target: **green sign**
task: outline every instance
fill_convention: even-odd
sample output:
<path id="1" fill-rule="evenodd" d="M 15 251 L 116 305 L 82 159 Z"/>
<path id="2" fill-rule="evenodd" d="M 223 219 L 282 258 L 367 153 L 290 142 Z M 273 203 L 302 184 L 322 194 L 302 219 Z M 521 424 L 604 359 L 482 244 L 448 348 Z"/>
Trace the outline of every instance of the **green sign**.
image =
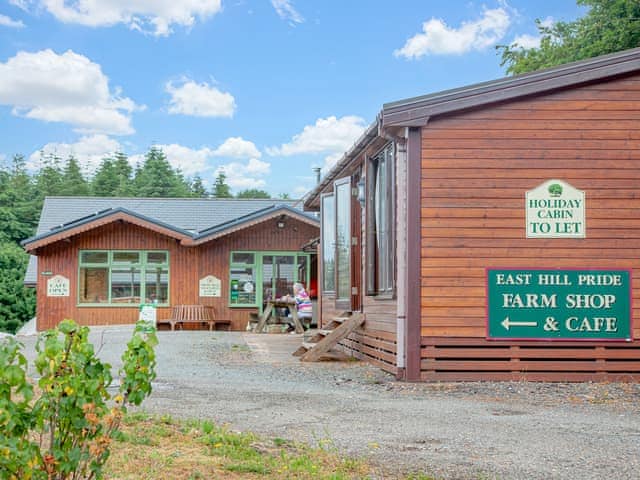
<path id="1" fill-rule="evenodd" d="M 487 337 L 495 339 L 534 339 L 631 340 L 631 270 L 553 270 L 487 269 Z"/>

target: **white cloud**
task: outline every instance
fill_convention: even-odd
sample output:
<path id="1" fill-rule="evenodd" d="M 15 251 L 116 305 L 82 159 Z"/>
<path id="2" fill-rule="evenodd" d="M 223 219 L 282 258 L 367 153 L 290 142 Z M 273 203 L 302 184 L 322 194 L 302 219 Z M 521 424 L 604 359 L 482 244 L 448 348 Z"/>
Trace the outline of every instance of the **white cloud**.
<path id="1" fill-rule="evenodd" d="M 327 172 L 338 162 L 343 155 L 344 154 L 340 152 L 338 153 L 332 154 L 327 156 L 324 160 L 324 164 L 322 168 L 322 171 L 326 173 Z"/>
<path id="2" fill-rule="evenodd" d="M 474 50 L 482 50 L 492 46 L 504 37 L 511 22 L 511 17 L 505 8 L 500 7 L 495 9 L 485 9 L 483 16 L 479 20 L 463 22 L 459 28 L 451 28 L 441 19 L 432 18 L 423 24 L 423 31 L 408 39 L 403 47 L 393 52 L 396 57 L 404 57 L 408 59 L 416 59 L 429 54 L 443 55 L 452 54 L 462 54 Z"/>
<path id="3" fill-rule="evenodd" d="M 167 92 L 171 95 L 169 113 L 174 114 L 179 114 L 203 117 L 232 117 L 234 113 L 236 106 L 234 97 L 230 94 L 222 91 L 206 83 L 197 83 L 188 79 L 183 79 L 181 84 L 177 86 L 172 82 L 168 82 L 165 87 Z"/>
<path id="4" fill-rule="evenodd" d="M 211 168 L 208 164 L 212 156 L 212 152 L 209 148 L 205 147 L 198 149 L 194 149 L 177 144 L 155 145 L 163 151 L 172 167 L 180 169 L 185 175 L 190 176 L 197 174 L 201 175 L 206 171 Z M 139 160 L 144 160 L 144 155 L 141 155 Z M 136 155 L 136 162 L 139 161 Z"/>
<path id="5" fill-rule="evenodd" d="M 45 9 L 61 22 L 72 23 L 93 27 L 112 26 L 121 23 L 127 25 L 132 29 L 158 36 L 167 36 L 173 32 L 172 26 L 176 25 L 189 28 L 195 24 L 196 20 L 203 21 L 219 12 L 221 8 L 221 0 L 11 0 L 15 5 L 25 8 L 28 3 L 37 5 Z"/>
<path id="6" fill-rule="evenodd" d="M 262 155 L 253 142 L 245 140 L 241 137 L 230 137 L 224 141 L 221 145 L 212 152 L 213 156 L 236 158 L 260 158 Z"/>
<path id="7" fill-rule="evenodd" d="M 292 194 L 292 198 L 297 199 L 302 198 L 305 194 L 311 190 L 311 188 L 307 188 L 303 186 L 296 186 L 291 193 Z"/>
<path id="8" fill-rule="evenodd" d="M 514 38 L 514 39 L 511 43 L 512 46 L 516 45 L 525 49 L 539 48 L 541 40 L 541 35 L 522 34 Z M 538 23 L 543 27 L 549 28 L 553 26 L 554 21 L 553 17 L 548 17 Z"/>
<path id="9" fill-rule="evenodd" d="M 326 153 L 335 154 L 342 153 L 350 147 L 364 131 L 366 126 L 363 118 L 356 116 L 346 116 L 339 118 L 332 116 L 325 118 L 319 118 L 314 125 L 308 125 L 304 127 L 302 132 L 293 136 L 291 142 L 283 144 L 279 147 L 272 147 L 267 149 L 267 153 L 273 156 L 277 155 L 288 156 L 299 154 L 320 153 Z"/>
<path id="10" fill-rule="evenodd" d="M 516 45 L 525 49 L 538 48 L 540 45 L 541 37 L 533 35 L 526 34 L 522 34 L 514 38 L 512 45 Z"/>
<path id="11" fill-rule="evenodd" d="M 272 5 L 281 19 L 286 20 L 292 25 L 296 23 L 303 23 L 305 20 L 303 16 L 293 7 L 291 0 L 271 0 Z"/>
<path id="12" fill-rule="evenodd" d="M 48 143 L 41 148 L 30 155 L 27 162 L 27 168 L 35 170 L 41 167 L 41 161 L 43 153 L 46 156 L 53 155 L 65 160 L 70 156 L 74 156 L 78 161 L 85 173 L 93 174 L 100 164 L 103 158 L 111 156 L 116 152 L 123 151 L 119 142 L 105 135 L 93 135 L 81 137 L 76 143 Z"/>
<path id="13" fill-rule="evenodd" d="M 220 171 L 224 171 L 226 178 L 226 182 L 233 190 L 241 190 L 255 188 L 259 189 L 265 187 L 267 181 L 263 178 L 270 173 L 270 163 L 253 158 L 249 160 L 246 164 L 239 162 L 232 162 L 221 166 L 216 169 L 215 173 L 216 177 Z"/>
<path id="14" fill-rule="evenodd" d="M 32 0 L 9 0 L 9 4 L 16 6 L 21 9 L 25 11 L 28 11 L 30 2 L 34 1 Z"/>
<path id="15" fill-rule="evenodd" d="M 253 142 L 245 140 L 240 137 L 230 137 L 215 149 L 204 147 L 196 149 L 178 144 L 159 144 L 154 146 L 163 151 L 172 167 L 179 168 L 186 176 L 193 176 L 197 174 L 203 177 L 214 168 L 213 162 L 215 157 L 223 157 L 249 160 L 247 164 L 235 162 L 229 163 L 235 170 L 247 175 L 265 175 L 269 173 L 269 164 L 257 159 L 262 155 Z M 130 161 L 133 165 L 144 162 L 144 154 L 137 154 L 130 157 Z"/>
<path id="16" fill-rule="evenodd" d="M 89 134 L 101 133 L 123 135 L 133 133 L 130 114 L 140 108 L 129 98 L 121 97 L 120 89 L 110 90 L 109 79 L 103 73 L 99 64 L 94 63 L 85 56 L 77 54 L 70 50 L 60 55 L 48 49 L 36 53 L 20 52 L 5 63 L 0 63 L 0 104 L 12 106 L 14 115 L 51 122 L 61 122 L 70 124 L 79 132 Z"/>
<path id="17" fill-rule="evenodd" d="M 0 14 L 0 26 L 4 26 L 12 28 L 22 28 L 24 27 L 24 23 L 22 21 L 18 20 L 14 20 L 11 18 L 5 15 Z"/>
<path id="18" fill-rule="evenodd" d="M 326 172 L 332 168 L 335 164 L 363 133 L 366 127 L 365 120 L 357 116 L 346 116 L 339 118 L 332 116 L 325 118 L 320 118 L 312 125 L 305 126 L 302 132 L 293 136 L 291 142 L 283 144 L 279 147 L 270 147 L 265 150 L 270 156 L 287 156 L 307 154 L 320 154 L 325 155 L 322 171 Z"/>

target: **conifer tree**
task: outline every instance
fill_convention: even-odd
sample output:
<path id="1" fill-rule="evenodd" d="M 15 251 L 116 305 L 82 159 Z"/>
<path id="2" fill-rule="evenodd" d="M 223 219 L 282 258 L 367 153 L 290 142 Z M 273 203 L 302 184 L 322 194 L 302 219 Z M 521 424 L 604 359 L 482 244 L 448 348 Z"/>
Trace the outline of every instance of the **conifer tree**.
<path id="1" fill-rule="evenodd" d="M 215 180 L 212 194 L 216 198 L 231 198 L 232 196 L 229 185 L 226 182 L 226 176 L 225 171 L 221 169 L 218 174 Z"/>
<path id="2" fill-rule="evenodd" d="M 79 164 L 77 160 L 74 156 L 69 156 L 65 167 L 63 171 L 62 180 L 62 190 L 64 195 L 75 196 L 85 196 L 89 194 L 89 184 L 81 172 Z"/>

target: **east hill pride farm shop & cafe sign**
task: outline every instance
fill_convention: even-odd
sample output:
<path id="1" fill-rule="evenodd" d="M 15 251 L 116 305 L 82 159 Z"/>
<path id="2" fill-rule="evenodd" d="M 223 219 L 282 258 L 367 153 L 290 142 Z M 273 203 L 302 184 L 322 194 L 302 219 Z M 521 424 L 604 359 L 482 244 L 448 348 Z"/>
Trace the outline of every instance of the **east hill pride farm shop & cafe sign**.
<path id="1" fill-rule="evenodd" d="M 631 314 L 631 270 L 566 270 L 544 269 L 509 269 L 487 268 L 487 339 L 520 339 L 609 340 L 632 341 Z M 585 196 L 583 192 L 560 180 L 550 180 L 526 193 L 526 220 L 527 238 L 586 238 L 585 209 Z"/>

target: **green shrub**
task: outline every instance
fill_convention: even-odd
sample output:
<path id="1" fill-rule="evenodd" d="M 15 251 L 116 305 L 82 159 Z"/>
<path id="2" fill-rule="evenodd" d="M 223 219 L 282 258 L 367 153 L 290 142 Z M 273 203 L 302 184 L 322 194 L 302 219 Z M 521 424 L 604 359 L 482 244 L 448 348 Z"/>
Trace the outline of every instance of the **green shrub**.
<path id="1" fill-rule="evenodd" d="M 118 436 L 120 423 L 128 405 L 139 405 L 151 392 L 151 382 L 155 377 L 155 348 L 157 341 L 154 328 L 143 321 L 138 323 L 123 355 L 119 391 L 113 398 L 108 390 L 113 380 L 110 365 L 99 360 L 88 338 L 89 328 L 79 326 L 71 320 L 64 320 L 57 327 L 42 334 L 37 341 L 35 367 L 39 377 L 37 388 L 27 380 L 27 360 L 21 352 L 22 345 L 12 338 L 0 343 L 0 479 L 45 480 L 98 479 L 102 477 L 102 468 L 109 456 L 111 441 Z"/>

